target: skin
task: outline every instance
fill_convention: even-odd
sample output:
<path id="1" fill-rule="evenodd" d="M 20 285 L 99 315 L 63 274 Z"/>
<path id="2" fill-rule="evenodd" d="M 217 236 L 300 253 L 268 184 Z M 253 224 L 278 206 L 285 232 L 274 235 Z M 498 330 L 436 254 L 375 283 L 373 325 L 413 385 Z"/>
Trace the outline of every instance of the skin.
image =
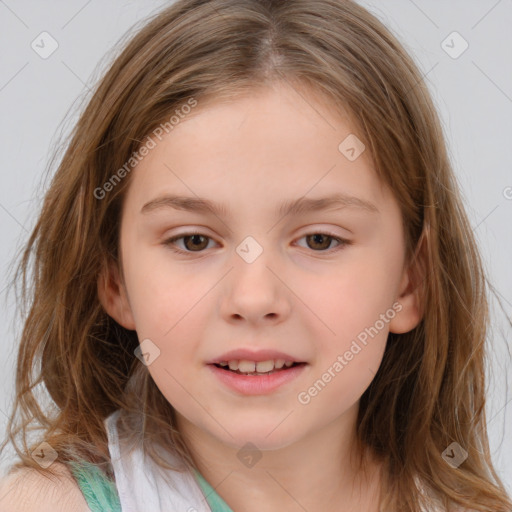
<path id="1" fill-rule="evenodd" d="M 336 117 L 322 99 L 310 92 L 307 99 L 285 84 L 275 84 L 229 102 L 201 105 L 181 122 L 134 169 L 122 213 L 120 242 L 122 275 L 113 268 L 98 279 L 100 300 L 109 314 L 126 328 L 136 330 L 140 341 L 149 338 L 161 353 L 147 368 L 158 387 L 177 412 L 179 429 L 183 432 L 202 474 L 234 510 L 248 512 L 264 510 L 376 511 L 381 468 L 373 457 L 368 458 L 368 480 L 357 473 L 351 458 L 355 453 L 355 429 L 360 397 L 369 386 L 381 362 L 389 332 L 404 333 L 414 328 L 421 319 L 419 300 L 411 285 L 412 269 L 405 266 L 405 243 L 399 206 L 388 187 L 379 181 L 367 151 L 351 162 L 337 148 L 354 129 L 347 118 Z M 309 363 L 300 376 L 269 395 L 243 396 L 225 387 L 211 372 L 205 362 L 229 350 L 242 347 L 280 350 Z M 378 213 L 352 208 L 276 217 L 273 210 L 284 200 L 330 196 L 335 190 L 375 203 Z M 397 302 L 402 308 L 307 405 L 299 403 L 298 394 L 308 389 L 346 352 L 357 335 L 372 325 Z M 225 204 L 233 214 L 225 217 L 163 208 L 141 214 L 143 205 L 165 193 L 197 196 Z M 246 263 L 235 250 L 249 234 L 264 250 L 253 263 Z M 254 443 L 262 457 L 253 467 L 245 466 L 236 455 L 247 442 Z M 174 246 L 189 253 L 177 254 L 164 242 L 173 236 L 185 235 L 193 227 L 207 239 L 175 241 Z M 334 239 L 321 242 L 305 236 L 328 231 L 352 244 L 340 247 Z"/>

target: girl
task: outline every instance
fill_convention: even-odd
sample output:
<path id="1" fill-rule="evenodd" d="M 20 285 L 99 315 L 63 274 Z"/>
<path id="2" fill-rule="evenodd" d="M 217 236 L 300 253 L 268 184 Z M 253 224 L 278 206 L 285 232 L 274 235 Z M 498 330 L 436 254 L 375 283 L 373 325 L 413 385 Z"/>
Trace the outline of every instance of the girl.
<path id="1" fill-rule="evenodd" d="M 34 254 L 29 313 L 22 334 L 17 373 L 17 396 L 8 432 L 20 458 L 1 488 L 2 510 L 227 511 L 395 511 L 512 510 L 512 504 L 490 460 L 485 418 L 484 345 L 488 320 L 485 279 L 475 241 L 455 184 L 437 114 L 417 67 L 389 31 L 363 8 L 348 0 L 243 0 L 180 0 L 154 17 L 133 38 L 103 78 L 82 115 L 52 183 L 18 269 L 27 302 L 27 274 Z M 36 440 L 27 435 L 37 425 L 43 430 Z M 39 383 L 49 392 L 49 404 L 36 388 Z"/>

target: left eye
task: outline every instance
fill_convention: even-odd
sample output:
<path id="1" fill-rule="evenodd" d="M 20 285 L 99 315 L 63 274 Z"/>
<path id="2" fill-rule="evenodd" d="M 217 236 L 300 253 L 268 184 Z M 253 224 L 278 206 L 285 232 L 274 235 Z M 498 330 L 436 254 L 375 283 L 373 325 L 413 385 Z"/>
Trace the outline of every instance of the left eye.
<path id="1" fill-rule="evenodd" d="M 331 245 L 331 241 L 335 240 L 338 244 L 338 248 L 351 244 L 348 240 L 346 240 L 339 238 L 327 233 L 323 233 L 319 232 L 306 235 L 300 239 L 305 238 L 310 245 L 312 243 L 317 246 L 317 248 L 323 249 L 327 249 Z M 321 250 L 320 252 L 325 252 Z"/>
<path id="2" fill-rule="evenodd" d="M 174 251 L 180 253 L 202 252 L 208 244 L 207 240 L 212 240 L 211 238 L 200 233 L 188 233 L 168 239 L 164 243 L 164 245 L 168 245 Z M 318 232 L 309 234 L 302 237 L 298 240 L 305 238 L 307 241 L 308 245 L 312 244 L 316 247 L 315 252 L 328 252 L 324 249 L 329 249 L 330 245 L 333 240 L 338 243 L 337 250 L 351 244 L 352 242 L 327 233 Z M 176 243 L 179 239 L 184 241 L 185 250 L 176 247 Z"/>

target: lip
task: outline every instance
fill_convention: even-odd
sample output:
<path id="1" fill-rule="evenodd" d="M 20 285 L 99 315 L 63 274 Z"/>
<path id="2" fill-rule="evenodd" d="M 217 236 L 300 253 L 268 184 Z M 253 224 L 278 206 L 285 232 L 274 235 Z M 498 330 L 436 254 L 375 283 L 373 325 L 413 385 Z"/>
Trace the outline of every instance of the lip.
<path id="1" fill-rule="evenodd" d="M 209 363 L 208 367 L 215 377 L 219 379 L 225 386 L 243 395 L 266 395 L 289 383 L 300 376 L 308 365 L 306 362 L 289 368 L 285 370 L 280 370 L 268 375 L 243 375 L 228 371 Z"/>
<path id="2" fill-rule="evenodd" d="M 207 362 L 207 364 L 212 365 L 222 362 L 226 362 L 236 360 L 245 360 L 257 362 L 282 359 L 282 360 L 296 362 L 298 363 L 305 362 L 291 355 L 281 352 L 269 349 L 261 350 L 237 349 L 225 353 L 218 357 Z"/>

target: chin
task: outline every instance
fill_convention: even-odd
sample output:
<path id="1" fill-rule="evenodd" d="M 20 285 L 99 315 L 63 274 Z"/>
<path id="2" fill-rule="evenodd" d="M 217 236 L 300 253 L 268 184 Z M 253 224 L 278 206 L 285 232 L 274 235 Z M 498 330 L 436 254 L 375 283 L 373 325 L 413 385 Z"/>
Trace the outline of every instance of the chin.
<path id="1" fill-rule="evenodd" d="M 237 450 L 244 449 L 249 443 L 261 450 L 278 450 L 284 448 L 297 441 L 303 436 L 291 425 L 286 429 L 280 421 L 264 421 L 259 420 L 255 420 L 247 424 L 242 423 L 236 424 L 231 423 L 227 428 L 229 434 L 223 431 L 220 433 L 222 442 Z"/>

